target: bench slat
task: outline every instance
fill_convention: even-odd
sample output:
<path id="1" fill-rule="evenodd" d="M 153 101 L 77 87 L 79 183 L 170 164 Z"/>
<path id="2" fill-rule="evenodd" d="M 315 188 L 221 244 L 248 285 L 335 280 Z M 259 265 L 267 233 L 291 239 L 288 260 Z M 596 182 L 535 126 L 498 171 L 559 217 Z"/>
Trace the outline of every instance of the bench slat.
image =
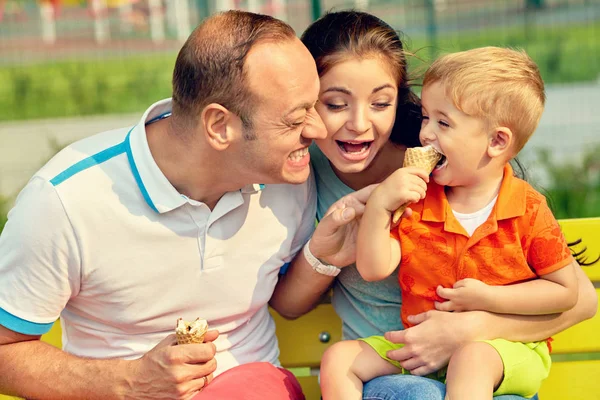
<path id="1" fill-rule="evenodd" d="M 591 319 L 583 322 L 555 336 L 552 344 L 553 354 L 575 353 L 596 352 L 600 352 L 600 313 L 598 313 Z M 600 299 L 600 289 L 596 289 L 597 294 Z"/>
<path id="2" fill-rule="evenodd" d="M 291 321 L 283 318 L 277 314 L 274 310 L 270 310 L 276 324 L 276 332 L 279 342 L 279 346 L 282 351 L 280 357 L 280 361 L 283 366 L 287 368 L 302 367 L 318 368 L 324 351 L 332 344 L 340 340 L 342 330 L 341 321 L 335 312 L 331 304 L 321 304 L 316 309 L 296 320 Z M 319 339 L 319 335 L 323 332 L 328 332 L 331 340 L 327 343 L 322 343 Z"/>
<path id="3" fill-rule="evenodd" d="M 598 382 L 598 377 L 600 377 L 600 359 L 593 361 L 580 361 L 553 363 L 549 377 L 543 384 L 539 395 L 540 399 L 547 400 L 600 400 L 600 388 Z"/>

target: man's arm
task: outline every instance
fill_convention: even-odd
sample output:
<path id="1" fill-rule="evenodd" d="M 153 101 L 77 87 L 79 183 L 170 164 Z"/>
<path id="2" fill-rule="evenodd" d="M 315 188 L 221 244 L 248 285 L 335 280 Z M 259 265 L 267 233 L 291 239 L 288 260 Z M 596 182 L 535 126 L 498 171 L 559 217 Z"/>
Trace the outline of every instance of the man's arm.
<path id="1" fill-rule="evenodd" d="M 148 353 L 138 360 L 127 361 L 119 359 L 101 360 L 78 358 L 41 341 L 38 336 L 23 335 L 0 326 L 0 392 L 27 398 L 62 399 L 183 399 L 200 390 L 204 384 L 203 375 L 210 381 L 217 364 L 214 359 L 215 347 L 211 342 L 219 335 L 216 331 L 209 331 L 206 344 L 174 346 L 176 340 L 173 334 L 169 336 Z"/>
<path id="2" fill-rule="evenodd" d="M 533 316 L 498 314 L 481 311 L 454 313 L 435 310 L 409 317 L 409 321 L 416 326 L 400 331 L 389 332 L 385 335 L 388 340 L 397 343 L 405 343 L 405 348 L 388 352 L 389 357 L 402 363 L 402 366 L 417 375 L 425 375 L 446 365 L 453 352 L 463 345 L 472 341 L 502 338 L 513 341 L 526 342 L 543 340 L 596 315 L 598 299 L 595 289 L 581 267 L 575 269 L 578 282 L 578 300 L 576 306 L 564 313 Z"/>

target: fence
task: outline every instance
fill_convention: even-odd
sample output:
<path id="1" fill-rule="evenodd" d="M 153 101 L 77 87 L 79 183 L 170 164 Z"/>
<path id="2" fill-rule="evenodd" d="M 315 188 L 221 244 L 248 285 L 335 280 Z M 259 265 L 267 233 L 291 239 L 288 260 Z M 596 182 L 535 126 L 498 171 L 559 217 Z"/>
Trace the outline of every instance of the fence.
<path id="1" fill-rule="evenodd" d="M 44 0 L 0 0 L 0 121 L 20 121 L 47 118 L 139 113 L 155 100 L 169 96 L 171 73 L 176 53 L 191 30 L 207 16 L 220 10 L 235 8 L 270 14 L 289 22 L 299 34 L 319 15 L 327 11 L 353 8 L 369 11 L 403 32 L 408 49 L 417 54 L 418 58 L 411 58 L 411 71 L 418 71 L 419 58 L 426 63 L 440 53 L 488 45 L 519 47 L 525 48 L 539 65 L 548 89 L 548 105 L 538 131 L 522 155 L 529 165 L 537 166 L 535 152 L 542 147 L 551 148 L 550 162 L 579 162 L 600 143 L 600 114 L 594 111 L 600 101 L 600 0 L 590 0 Z M 64 123 L 81 133 L 88 131 L 71 122 L 53 123 L 43 121 L 29 125 L 0 124 L 0 141 L 3 145 L 30 140 L 16 132 L 29 132 L 47 152 L 49 136 L 62 144 L 69 141 L 53 134 Z M 24 166 L 25 158 L 6 148 L 0 155 L 0 193 L 13 193 L 24 176 L 29 176 L 42 160 L 35 160 Z M 586 192 L 573 201 L 600 203 L 600 186 L 597 161 L 583 172 L 595 184 L 592 197 Z M 540 180 L 546 184 L 553 177 L 541 176 Z M 564 198 L 575 192 L 567 187 Z M 590 209 L 599 210 L 600 205 L 592 205 Z M 585 216 L 572 213 L 560 216 Z"/>

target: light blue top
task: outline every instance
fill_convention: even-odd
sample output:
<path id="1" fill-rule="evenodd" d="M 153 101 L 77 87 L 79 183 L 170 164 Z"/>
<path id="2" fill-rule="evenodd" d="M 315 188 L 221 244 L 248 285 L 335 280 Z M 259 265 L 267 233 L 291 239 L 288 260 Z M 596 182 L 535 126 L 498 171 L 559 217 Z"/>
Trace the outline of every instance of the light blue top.
<path id="1" fill-rule="evenodd" d="M 368 282 L 364 281 L 353 264 L 342 269 L 335 282 L 333 290 L 333 306 L 343 322 L 343 339 L 353 339 L 375 335 L 381 335 L 388 331 L 404 329 L 400 318 L 401 297 L 398 279 L 397 270 L 390 276 L 384 280 L 377 282 Z M 329 207 L 337 200 L 354 191 L 350 187 L 346 186 L 335 174 L 328 160 L 314 143 L 310 148 L 311 161 L 315 177 L 318 195 L 317 218 L 321 219 Z"/>

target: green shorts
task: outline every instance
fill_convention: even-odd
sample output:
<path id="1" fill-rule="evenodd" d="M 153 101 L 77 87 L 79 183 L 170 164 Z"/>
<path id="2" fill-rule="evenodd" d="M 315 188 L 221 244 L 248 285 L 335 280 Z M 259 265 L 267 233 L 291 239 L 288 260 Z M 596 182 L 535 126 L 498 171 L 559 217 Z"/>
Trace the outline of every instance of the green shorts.
<path id="1" fill-rule="evenodd" d="M 502 339 L 494 339 L 496 340 L 482 341 L 494 347 L 501 357 L 504 367 L 504 378 L 498 389 L 494 392 L 494 396 L 510 394 L 517 395 L 527 398 L 531 398 L 539 391 L 542 381 L 548 377 L 551 361 L 547 342 L 533 342 L 527 343 L 513 342 Z M 401 370 L 403 374 L 409 374 L 409 371 L 403 369 L 398 362 L 387 357 L 387 351 L 403 348 L 403 344 L 396 344 L 388 341 L 382 336 L 373 336 L 359 340 L 368 344 L 383 358 Z M 434 373 L 426 377 L 445 383 L 446 377 L 446 367 Z"/>

